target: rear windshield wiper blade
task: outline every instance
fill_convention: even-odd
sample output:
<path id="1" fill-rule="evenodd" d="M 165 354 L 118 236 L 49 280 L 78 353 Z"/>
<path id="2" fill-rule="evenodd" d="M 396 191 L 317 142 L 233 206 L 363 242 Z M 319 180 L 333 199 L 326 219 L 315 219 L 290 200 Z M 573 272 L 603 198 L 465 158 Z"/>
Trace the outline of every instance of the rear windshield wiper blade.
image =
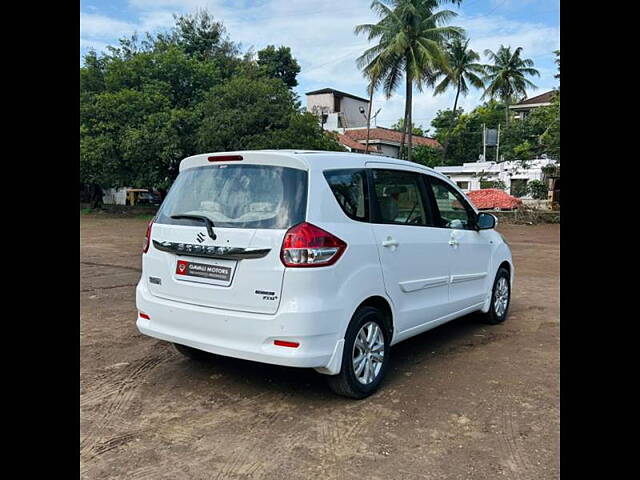
<path id="1" fill-rule="evenodd" d="M 200 220 L 204 222 L 206 226 L 207 232 L 210 238 L 214 239 L 215 241 L 217 237 L 213 230 L 214 225 L 211 219 L 203 215 L 181 214 L 174 215 L 170 215 L 172 219 L 189 219 Z"/>

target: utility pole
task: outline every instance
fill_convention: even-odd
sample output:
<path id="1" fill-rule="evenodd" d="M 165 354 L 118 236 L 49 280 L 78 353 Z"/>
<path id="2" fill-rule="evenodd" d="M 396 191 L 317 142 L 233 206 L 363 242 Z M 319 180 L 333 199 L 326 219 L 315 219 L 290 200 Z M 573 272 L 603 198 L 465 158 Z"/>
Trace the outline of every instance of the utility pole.
<path id="1" fill-rule="evenodd" d="M 483 135 L 482 139 L 483 145 L 483 162 L 486 161 L 486 128 L 484 123 L 482 124 L 483 128 L 483 132 L 482 135 Z"/>
<path id="2" fill-rule="evenodd" d="M 366 141 L 365 154 L 369 154 L 370 127 L 371 114 L 372 108 L 373 93 L 374 93 L 373 81 L 371 81 L 369 88 L 369 101 L 367 117 L 367 136 Z"/>
<path id="3" fill-rule="evenodd" d="M 500 162 L 499 161 L 499 151 L 500 133 L 500 122 L 498 125 L 497 137 L 496 154 L 496 163 Z"/>

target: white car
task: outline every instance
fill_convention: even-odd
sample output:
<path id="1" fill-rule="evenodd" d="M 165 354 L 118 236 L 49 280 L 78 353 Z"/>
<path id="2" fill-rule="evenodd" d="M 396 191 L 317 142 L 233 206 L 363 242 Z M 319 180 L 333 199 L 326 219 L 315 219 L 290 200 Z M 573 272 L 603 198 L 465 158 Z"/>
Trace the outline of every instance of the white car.
<path id="1" fill-rule="evenodd" d="M 495 228 L 497 218 L 487 213 L 479 213 L 448 178 L 427 167 L 397 159 L 361 154 L 314 151 L 266 150 L 195 155 L 181 161 L 179 175 L 146 233 L 141 278 L 136 288 L 137 326 L 141 333 L 174 343 L 180 352 L 192 358 L 201 358 L 204 352 L 284 366 L 313 368 L 328 376 L 330 387 L 339 394 L 362 399 L 377 390 L 389 365 L 391 345 L 474 311 L 480 311 L 489 323 L 500 323 L 507 317 L 514 270 L 510 248 Z"/>

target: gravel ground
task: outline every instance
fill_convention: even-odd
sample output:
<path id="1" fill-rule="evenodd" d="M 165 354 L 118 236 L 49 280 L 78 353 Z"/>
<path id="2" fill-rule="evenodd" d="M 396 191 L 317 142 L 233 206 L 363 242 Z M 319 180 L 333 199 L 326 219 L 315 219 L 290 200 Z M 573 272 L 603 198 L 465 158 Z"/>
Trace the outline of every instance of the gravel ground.
<path id="1" fill-rule="evenodd" d="M 333 395 L 320 375 L 311 370 L 285 368 L 220 357 L 201 363 L 186 360 L 168 344 L 139 334 L 135 326 L 135 286 L 140 276 L 141 246 L 146 224 L 144 219 L 81 215 L 81 277 L 80 466 L 82 479 L 280 479 L 284 477 L 338 479 L 559 479 L 559 225 L 504 225 L 499 228 L 511 245 L 517 271 L 509 320 L 498 326 L 483 325 L 472 314 L 398 344 L 392 350 L 393 362 L 382 390 L 364 401 L 353 401 Z"/>

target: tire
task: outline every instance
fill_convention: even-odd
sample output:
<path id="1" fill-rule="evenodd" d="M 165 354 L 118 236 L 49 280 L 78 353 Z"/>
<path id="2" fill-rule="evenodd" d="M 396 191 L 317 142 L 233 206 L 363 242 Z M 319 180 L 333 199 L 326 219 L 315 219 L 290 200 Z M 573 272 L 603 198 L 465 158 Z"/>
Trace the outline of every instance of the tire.
<path id="1" fill-rule="evenodd" d="M 492 290 L 490 308 L 488 312 L 483 315 L 483 322 L 490 324 L 498 324 L 504 322 L 507 318 L 511 297 L 510 273 L 504 268 L 500 268 L 497 273 L 494 282 Z M 506 287 L 506 306 L 503 299 L 500 303 L 497 297 L 501 295 L 504 300 L 505 289 Z"/>
<path id="2" fill-rule="evenodd" d="M 205 361 L 211 359 L 212 355 L 210 353 L 187 346 L 175 343 L 173 345 L 178 352 L 192 360 L 201 361 Z"/>
<path id="3" fill-rule="evenodd" d="M 379 387 L 389 366 L 390 337 L 384 323 L 384 318 L 381 311 L 373 307 L 362 307 L 356 311 L 346 332 L 341 369 L 339 374 L 327 377 L 329 386 L 337 395 L 358 399 L 366 398 L 375 392 Z M 354 367 L 354 356 L 362 358 L 362 365 L 359 375 Z M 362 342 L 362 338 L 356 343 L 357 337 L 371 332 L 370 343 L 366 341 Z M 373 381 L 371 376 L 366 377 L 367 370 L 373 377 Z M 382 361 L 378 361 L 380 352 Z M 362 344 L 364 349 L 359 348 Z"/>

